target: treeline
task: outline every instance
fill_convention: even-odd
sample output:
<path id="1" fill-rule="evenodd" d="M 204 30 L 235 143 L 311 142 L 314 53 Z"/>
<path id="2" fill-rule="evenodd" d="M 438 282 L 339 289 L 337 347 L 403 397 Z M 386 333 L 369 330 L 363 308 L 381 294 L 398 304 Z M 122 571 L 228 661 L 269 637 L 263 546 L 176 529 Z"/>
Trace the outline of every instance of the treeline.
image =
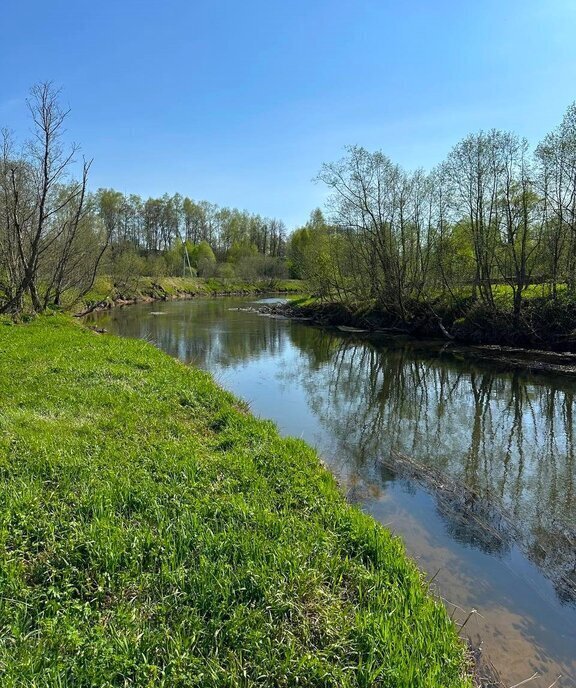
<path id="1" fill-rule="evenodd" d="M 377 309 L 405 323 L 424 311 L 437 320 L 448 314 L 448 325 L 473 313 L 507 313 L 514 327 L 536 328 L 528 313 L 549 303 L 576 303 L 576 103 L 569 107 L 561 123 L 533 150 L 515 133 L 495 130 L 468 135 L 450 151 L 445 161 L 430 172 L 405 170 L 383 154 L 351 146 L 343 159 L 323 166 L 318 177 L 331 191 L 326 218 L 319 209 L 287 242 L 285 225 L 279 220 L 174 194 L 145 199 L 106 188 L 90 193 L 87 188 L 90 160 L 77 161 L 78 148 L 63 145 L 63 130 L 68 111 L 61 107 L 57 91 L 48 82 L 34 87 L 28 104 L 33 124 L 31 139 L 18 147 L 9 132 L 3 132 L 0 162 L 0 312 L 20 312 L 25 306 L 37 311 L 86 295 L 99 272 L 112 276 L 118 286 L 135 276 L 220 276 L 253 280 L 289 276 L 306 278 L 319 299 Z"/>
<path id="2" fill-rule="evenodd" d="M 147 275 L 188 275 L 254 278 L 263 277 L 283 277 L 287 272 L 284 259 L 286 244 L 286 227 L 282 221 L 231 208 L 220 207 L 207 201 L 198 202 L 178 194 L 143 200 L 140 196 L 123 194 L 112 189 L 101 189 L 89 198 L 109 237 L 110 249 L 107 255 L 110 273 L 125 271 Z"/>
<path id="3" fill-rule="evenodd" d="M 532 151 L 526 140 L 510 132 L 494 130 L 468 135 L 450 151 L 445 161 L 431 172 L 405 170 L 380 152 L 371 153 L 361 147 L 350 147 L 342 160 L 324 165 L 317 178 L 330 188 L 329 223 L 319 210 L 314 212 L 308 224 L 292 235 L 289 253 L 300 275 L 308 279 L 319 298 L 350 304 L 370 304 L 407 322 L 424 303 L 433 311 L 435 305 L 450 303 L 462 315 L 474 304 L 485 311 L 509 310 L 514 321 L 521 322 L 528 297 L 539 295 L 551 300 L 576 296 L 576 103 L 569 107 L 561 123 Z"/>
<path id="4" fill-rule="evenodd" d="M 81 299 L 91 288 L 98 273 L 109 274 L 120 288 L 136 276 L 204 276 L 237 277 L 250 280 L 283 277 L 288 273 L 285 257 L 286 229 L 282 221 L 235 209 L 221 207 L 205 201 L 198 202 L 178 194 L 146 199 L 109 189 L 90 193 L 87 188 L 90 160 L 77 161 L 78 147 L 64 145 L 63 134 L 68 110 L 61 107 L 58 91 L 48 82 L 33 87 L 28 105 L 32 121 L 32 137 L 19 146 L 10 132 L 2 131 L 0 162 L 0 313 L 19 313 L 26 307 L 39 312 L 50 306 Z"/>
<path id="5" fill-rule="evenodd" d="M 196 202 L 177 193 L 171 196 L 166 194 L 159 198 L 149 198 L 144 200 L 138 195 L 126 195 L 112 189 L 100 189 L 93 197 L 96 207 L 108 231 L 112 245 L 119 246 L 131 245 L 137 249 L 156 253 L 169 250 L 179 241 L 188 241 L 194 246 L 206 241 L 221 258 L 235 246 L 254 246 L 257 252 L 274 257 L 283 257 L 286 239 L 286 227 L 282 221 L 231 208 L 223 208 L 207 201 Z"/>

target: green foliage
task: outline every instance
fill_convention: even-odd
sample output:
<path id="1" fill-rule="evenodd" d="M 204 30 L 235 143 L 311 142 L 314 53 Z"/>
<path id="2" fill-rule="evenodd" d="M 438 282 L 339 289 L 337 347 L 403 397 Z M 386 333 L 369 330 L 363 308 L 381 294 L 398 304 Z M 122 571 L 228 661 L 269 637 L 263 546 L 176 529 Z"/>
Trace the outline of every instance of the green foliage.
<path id="1" fill-rule="evenodd" d="M 192 247 L 189 253 L 190 264 L 196 269 L 199 276 L 202 277 L 210 277 L 215 273 L 216 265 L 216 257 L 211 247 L 206 241 L 202 241 L 197 245 Z"/>
<path id="2" fill-rule="evenodd" d="M 112 276 L 116 289 L 121 293 L 126 293 L 134 291 L 138 289 L 140 278 L 146 272 L 146 262 L 133 248 L 126 247 L 121 250 L 114 253 L 112 257 Z"/>
<path id="3" fill-rule="evenodd" d="M 235 273 L 240 278 L 249 281 L 256 281 L 260 279 L 285 279 L 288 275 L 287 265 L 280 259 L 269 256 L 257 255 L 248 256 L 241 258 L 236 266 Z"/>
<path id="4" fill-rule="evenodd" d="M 475 260 L 472 233 L 468 222 L 460 221 L 448 230 L 442 239 L 438 239 L 436 247 L 436 258 L 442 265 L 444 278 L 450 286 L 460 285 L 464 281 L 472 282 L 475 274 Z"/>
<path id="5" fill-rule="evenodd" d="M 144 275 L 157 279 L 166 276 L 169 271 L 168 265 L 165 256 L 159 255 L 149 255 L 144 260 Z"/>
<path id="6" fill-rule="evenodd" d="M 290 267 L 290 274 L 301 279 L 305 279 L 311 290 L 322 299 L 332 296 L 336 296 L 346 290 L 346 285 L 350 271 L 354 271 L 354 261 L 349 260 L 348 248 L 341 233 L 327 225 L 320 210 L 316 210 L 312 213 L 308 223 L 292 235 L 289 247 Z"/>
<path id="7" fill-rule="evenodd" d="M 290 273 L 292 277 L 299 279 L 307 279 L 314 271 L 315 249 L 319 241 L 326 235 L 328 228 L 321 210 L 316 208 L 311 214 L 309 220 L 305 226 L 294 231 L 291 236 L 288 247 L 288 254 L 290 262 Z"/>
<path id="8" fill-rule="evenodd" d="M 427 594 L 417 570 L 406 558 L 399 540 L 364 514 L 348 506 L 314 452 L 301 441 L 280 438 L 272 424 L 253 418 L 239 401 L 217 387 L 207 374 L 180 364 L 146 343 L 97 335 L 59 316 L 37 319 L 30 325 L 0 328 L 0 466 L 3 498 L 0 507 L 0 578 L 2 582 L 0 663 L 3 687 L 163 686 L 173 688 L 235 686 L 345 688 L 372 686 L 471 686 L 463 674 L 463 649 L 444 608 Z"/>
<path id="9" fill-rule="evenodd" d="M 227 261 L 234 264 L 239 263 L 242 259 L 254 257 L 258 255 L 258 250 L 255 244 L 251 244 L 243 242 L 234 242 L 227 253 Z"/>
<path id="10" fill-rule="evenodd" d="M 217 276 L 222 278 L 229 279 L 233 279 L 236 275 L 235 269 L 233 264 L 227 263 L 222 263 L 217 266 Z"/>

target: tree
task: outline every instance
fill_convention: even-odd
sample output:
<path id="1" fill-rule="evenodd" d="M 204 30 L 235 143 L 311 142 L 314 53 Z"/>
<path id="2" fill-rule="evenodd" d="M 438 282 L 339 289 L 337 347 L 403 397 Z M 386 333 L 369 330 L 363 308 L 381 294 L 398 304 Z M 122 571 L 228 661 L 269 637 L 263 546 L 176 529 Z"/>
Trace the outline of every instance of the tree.
<path id="1" fill-rule="evenodd" d="M 256 245 L 239 241 L 233 243 L 227 253 L 227 262 L 234 264 L 238 264 L 242 259 L 254 257 L 259 254 Z"/>
<path id="2" fill-rule="evenodd" d="M 205 213 L 203 208 L 198 204 L 187 197 L 184 198 L 182 206 L 184 219 L 184 227 L 185 239 L 193 244 L 198 244 L 203 235 L 203 228 L 206 223 Z"/>
<path id="3" fill-rule="evenodd" d="M 192 267 L 196 268 L 199 276 L 204 277 L 208 277 L 213 275 L 216 267 L 216 258 L 212 249 L 206 241 L 202 241 L 198 245 L 194 247 L 189 256 Z"/>
<path id="4" fill-rule="evenodd" d="M 498 237 L 499 213 L 500 209 L 498 193 L 505 164 L 500 154 L 505 133 L 493 130 L 469 135 L 452 149 L 445 164 L 446 173 L 452 185 L 452 199 L 468 222 L 471 232 L 475 258 L 474 292 L 479 294 L 482 301 L 493 308 L 494 300 L 492 285 L 492 274 Z"/>
<path id="5" fill-rule="evenodd" d="M 122 193 L 111 189 L 98 189 L 95 199 L 99 213 L 110 239 L 112 246 L 123 244 L 127 238 L 124 231 L 125 221 L 124 215 L 126 208 L 125 198 Z"/>
<path id="6" fill-rule="evenodd" d="M 501 150 L 503 161 L 503 172 L 499 195 L 502 208 L 501 219 L 500 250 L 495 253 L 502 278 L 510 286 L 513 296 L 513 315 L 517 321 L 521 314 L 524 291 L 529 284 L 541 238 L 541 225 L 540 200 L 535 191 L 533 169 L 528 153 L 528 142 L 511 133 L 501 139 Z"/>
<path id="7" fill-rule="evenodd" d="M 327 233 L 328 229 L 324 216 L 320 208 L 316 208 L 310 215 L 308 222 L 302 227 L 293 232 L 288 243 L 288 257 L 290 264 L 290 269 L 292 276 L 298 279 L 309 279 L 312 275 L 314 271 L 313 264 L 313 259 L 314 247 L 318 242 L 321 236 Z"/>
<path id="8" fill-rule="evenodd" d="M 37 312 L 44 310 L 51 300 L 60 301 L 64 289 L 73 282 L 80 287 L 79 297 L 90 288 L 107 243 L 106 233 L 89 226 L 90 217 L 86 212 L 86 190 L 90 161 L 83 160 L 79 181 L 71 178 L 78 148 L 75 144 L 65 149 L 62 141 L 65 121 L 69 111 L 62 108 L 59 102 L 59 92 L 49 81 L 32 87 L 28 106 L 33 124 L 33 137 L 17 151 L 9 133 L 4 131 L 0 174 L 1 208 L 3 224 L 0 230 L 0 254 L 6 263 L 0 299 L 0 312 L 18 313 L 23 309 L 25 295 L 29 296 L 33 310 Z M 78 259 L 78 251 L 81 238 L 90 236 L 91 250 L 84 252 L 81 268 Z M 70 275 L 79 271 L 84 271 L 85 281 L 70 280 Z"/>
<path id="9" fill-rule="evenodd" d="M 552 273 L 551 280 L 554 291 L 559 280 L 563 258 L 565 263 L 565 278 L 571 293 L 576 293 L 576 101 L 567 110 L 559 127 L 547 135 L 537 148 L 536 154 L 540 167 L 540 191 L 545 200 L 545 215 L 546 227 L 551 249 L 550 265 Z"/>
<path id="10" fill-rule="evenodd" d="M 337 272 L 336 281 L 340 290 L 349 297 L 372 301 L 404 318 L 408 301 L 417 298 L 421 294 L 428 276 L 430 252 L 427 237 L 430 220 L 427 214 L 429 207 L 430 185 L 426 176 L 420 171 L 409 174 L 379 151 L 371 153 L 360 147 L 349 147 L 346 157 L 334 163 L 324 164 L 317 178 L 331 188 L 330 206 L 332 213 L 332 223 L 338 230 L 338 235 L 346 239 L 347 247 L 332 240 L 338 246 L 337 261 L 333 266 Z"/>

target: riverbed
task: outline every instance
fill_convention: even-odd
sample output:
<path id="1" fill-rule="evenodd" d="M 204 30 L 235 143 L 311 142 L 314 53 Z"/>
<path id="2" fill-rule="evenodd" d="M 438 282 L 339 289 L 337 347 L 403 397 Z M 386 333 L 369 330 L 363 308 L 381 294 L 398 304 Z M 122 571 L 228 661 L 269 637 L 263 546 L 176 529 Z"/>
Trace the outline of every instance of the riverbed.
<path id="1" fill-rule="evenodd" d="M 255 414 L 275 421 L 282 433 L 300 437 L 316 447 L 324 462 L 339 480 L 349 499 L 403 538 L 407 550 L 430 580 L 465 634 L 497 668 L 505 685 L 510 686 L 538 674 L 528 685 L 547 688 L 561 675 L 555 686 L 576 687 L 576 377 L 503 370 L 501 366 L 476 361 L 461 350 L 455 355 L 436 343 L 380 338 L 367 341 L 355 335 L 261 315 L 249 310 L 256 300 L 245 298 L 208 298 L 136 305 L 94 315 L 97 324 L 112 333 L 146 339 L 181 360 L 209 370 L 220 384 L 247 401 Z"/>

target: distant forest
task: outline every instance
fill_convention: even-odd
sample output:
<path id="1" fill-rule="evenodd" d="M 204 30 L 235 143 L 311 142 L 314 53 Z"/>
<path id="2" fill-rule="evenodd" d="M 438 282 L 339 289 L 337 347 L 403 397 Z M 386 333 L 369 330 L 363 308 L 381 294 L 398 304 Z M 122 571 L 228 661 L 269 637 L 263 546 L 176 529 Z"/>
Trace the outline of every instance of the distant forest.
<path id="1" fill-rule="evenodd" d="M 188 275 L 254 278 L 263 277 L 281 277 L 286 275 L 286 227 L 282 221 L 235 209 L 221 207 L 206 201 L 197 202 L 177 194 L 143 200 L 137 195 L 126 195 L 111 189 L 101 189 L 87 198 L 98 220 L 103 226 L 111 249 L 107 252 L 112 273 L 120 267 L 147 275 Z"/>

